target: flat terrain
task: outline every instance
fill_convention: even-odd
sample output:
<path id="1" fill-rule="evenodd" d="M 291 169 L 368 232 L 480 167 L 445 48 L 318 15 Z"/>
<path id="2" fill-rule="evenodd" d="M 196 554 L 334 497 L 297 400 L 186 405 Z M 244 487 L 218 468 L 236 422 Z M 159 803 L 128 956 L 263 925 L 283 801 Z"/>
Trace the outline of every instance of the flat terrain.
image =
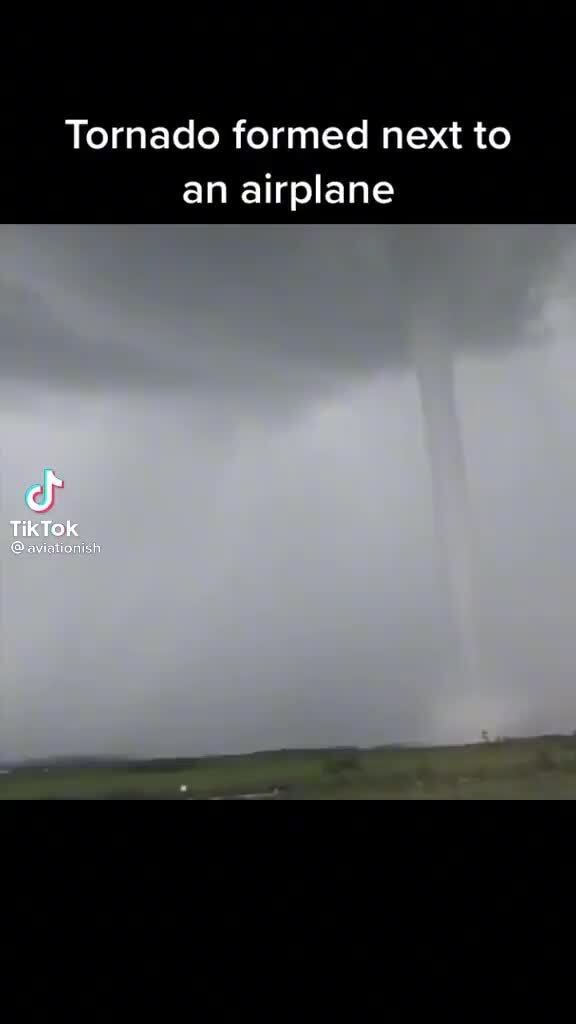
<path id="1" fill-rule="evenodd" d="M 141 761 L 89 759 L 62 759 L 10 767 L 0 774 L 0 800 L 67 800 L 161 799 L 184 800 L 206 799 L 319 800 L 439 800 L 569 800 L 576 799 L 576 735 L 484 742 L 467 746 L 424 748 L 395 748 L 276 751 L 237 756 Z"/>

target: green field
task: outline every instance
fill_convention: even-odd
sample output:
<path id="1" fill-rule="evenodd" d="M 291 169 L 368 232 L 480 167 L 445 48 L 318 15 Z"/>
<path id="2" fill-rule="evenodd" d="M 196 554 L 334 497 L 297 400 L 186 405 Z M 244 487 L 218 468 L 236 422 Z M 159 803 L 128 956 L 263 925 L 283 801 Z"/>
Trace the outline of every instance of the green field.
<path id="1" fill-rule="evenodd" d="M 66 799 L 170 799 L 174 800 L 260 798 L 272 800 L 420 799 L 576 799 L 576 735 L 493 741 L 458 747 L 347 749 L 262 752 L 247 755 L 148 761 L 84 762 L 72 759 L 24 765 L 0 775 L 0 800 L 39 799 L 43 800 Z"/>

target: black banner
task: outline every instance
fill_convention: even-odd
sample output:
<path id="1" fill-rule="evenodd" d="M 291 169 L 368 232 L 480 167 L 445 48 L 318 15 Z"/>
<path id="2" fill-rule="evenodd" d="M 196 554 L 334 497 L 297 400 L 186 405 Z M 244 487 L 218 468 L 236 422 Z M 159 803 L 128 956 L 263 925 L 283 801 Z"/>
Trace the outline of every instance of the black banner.
<path id="1" fill-rule="evenodd" d="M 272 98 L 248 105 L 232 92 L 215 108 L 199 90 L 193 90 L 188 105 L 156 102 L 153 107 L 140 100 L 111 102 L 81 101 L 70 87 L 70 98 L 38 102 L 28 112 L 10 104 L 4 113 L 3 185 L 0 194 L 0 220 L 4 222 L 401 222 L 570 222 L 576 219 L 573 149 L 561 98 L 554 105 L 509 95 L 464 101 L 456 89 L 438 102 L 424 92 L 410 99 L 401 91 L 383 94 L 381 102 L 328 100 L 275 105 Z"/>

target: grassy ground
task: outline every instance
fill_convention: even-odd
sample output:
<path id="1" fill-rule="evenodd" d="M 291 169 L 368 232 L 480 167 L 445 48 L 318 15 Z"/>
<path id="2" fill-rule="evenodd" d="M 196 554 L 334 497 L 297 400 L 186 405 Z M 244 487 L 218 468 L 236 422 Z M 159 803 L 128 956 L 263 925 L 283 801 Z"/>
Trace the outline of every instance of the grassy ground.
<path id="1" fill-rule="evenodd" d="M 447 748 L 385 748 L 366 750 L 285 751 L 203 759 L 85 765 L 72 763 L 25 766 L 0 776 L 0 799 L 185 799 L 232 798 L 247 794 L 263 794 L 276 791 L 269 799 L 348 800 L 497 799 L 576 799 L 576 737 L 545 737 L 526 740 L 510 740 Z"/>

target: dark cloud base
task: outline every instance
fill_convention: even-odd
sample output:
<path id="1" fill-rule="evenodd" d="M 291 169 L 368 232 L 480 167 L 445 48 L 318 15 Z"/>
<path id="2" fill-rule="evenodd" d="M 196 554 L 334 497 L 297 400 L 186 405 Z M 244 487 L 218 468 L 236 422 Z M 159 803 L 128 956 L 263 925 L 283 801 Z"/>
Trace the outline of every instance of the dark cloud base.
<path id="1" fill-rule="evenodd" d="M 409 364 L 409 345 L 414 332 L 425 335 L 429 345 L 439 336 L 458 349 L 482 351 L 527 342 L 526 324 L 568 244 L 576 239 L 576 229 L 569 226 L 440 226 L 422 227 L 260 226 L 135 226 L 10 227 L 0 239 L 0 369 L 4 377 L 50 381 L 83 388 L 181 389 L 258 392 L 266 387 L 265 377 L 289 381 L 291 376 L 378 372 L 386 368 L 399 369 Z"/>

